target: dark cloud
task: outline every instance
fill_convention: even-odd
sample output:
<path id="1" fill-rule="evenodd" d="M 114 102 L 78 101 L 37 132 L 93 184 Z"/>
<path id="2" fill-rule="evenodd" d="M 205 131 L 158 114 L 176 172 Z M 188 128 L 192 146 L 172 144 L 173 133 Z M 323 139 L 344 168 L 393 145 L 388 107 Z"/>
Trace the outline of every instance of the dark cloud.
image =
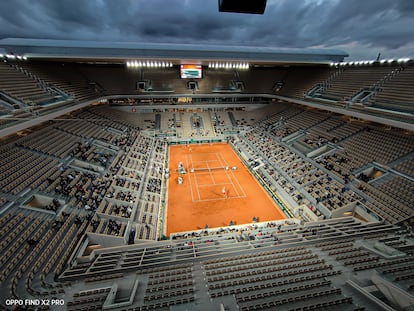
<path id="1" fill-rule="evenodd" d="M 268 0 L 265 15 L 254 15 L 223 13 L 218 12 L 216 0 L 65 0 L 14 0 L 3 1 L 0 16 L 0 38 L 17 37 L 113 41 L 192 43 L 207 43 L 241 45 L 308 48 L 312 47 L 343 48 L 356 58 L 367 55 L 369 50 L 376 51 L 380 50 L 391 57 L 400 56 L 390 54 L 401 53 L 411 57 L 413 42 L 412 30 L 414 26 L 414 1 L 410 0 L 292 0 Z"/>

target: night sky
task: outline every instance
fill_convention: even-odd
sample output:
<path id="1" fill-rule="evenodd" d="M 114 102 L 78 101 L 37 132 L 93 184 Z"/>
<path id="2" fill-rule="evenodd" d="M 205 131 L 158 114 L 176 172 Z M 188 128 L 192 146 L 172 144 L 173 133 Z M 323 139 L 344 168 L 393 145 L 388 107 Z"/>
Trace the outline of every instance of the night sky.
<path id="1" fill-rule="evenodd" d="M 381 51 L 381 58 L 414 57 L 414 0 L 268 0 L 265 15 L 255 15 L 218 12 L 218 0 L 29 0 L 0 0 L 0 39 L 10 37 L 21 38 L 60 39 L 102 41 L 210 44 L 257 46 L 268 46 L 280 48 L 327 48 L 342 49 L 350 54 L 349 60 L 374 60 Z"/>

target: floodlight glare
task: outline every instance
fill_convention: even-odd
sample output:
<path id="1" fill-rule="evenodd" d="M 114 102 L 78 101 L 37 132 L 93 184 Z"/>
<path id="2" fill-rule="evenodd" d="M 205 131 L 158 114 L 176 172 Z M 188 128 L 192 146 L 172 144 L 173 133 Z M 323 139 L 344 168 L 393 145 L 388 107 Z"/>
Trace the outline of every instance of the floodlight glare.
<path id="1" fill-rule="evenodd" d="M 405 63 L 409 61 L 409 58 L 400 58 L 399 60 L 398 58 L 398 63 Z"/>

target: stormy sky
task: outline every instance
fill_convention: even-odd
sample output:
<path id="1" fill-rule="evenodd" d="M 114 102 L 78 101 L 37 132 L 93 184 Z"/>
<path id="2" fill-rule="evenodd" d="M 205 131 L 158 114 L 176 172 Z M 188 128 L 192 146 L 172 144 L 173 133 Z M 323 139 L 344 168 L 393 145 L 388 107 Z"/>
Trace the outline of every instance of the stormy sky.
<path id="1" fill-rule="evenodd" d="M 414 0 L 267 0 L 265 15 L 256 15 L 225 13 L 218 12 L 218 0 L 0 0 L 0 39 L 6 37 L 103 41 L 168 43 L 219 44 L 233 45 L 264 46 L 291 48 L 339 48 L 351 54 L 348 60 L 356 60 L 375 59 L 379 52 L 382 58 L 414 57 Z"/>

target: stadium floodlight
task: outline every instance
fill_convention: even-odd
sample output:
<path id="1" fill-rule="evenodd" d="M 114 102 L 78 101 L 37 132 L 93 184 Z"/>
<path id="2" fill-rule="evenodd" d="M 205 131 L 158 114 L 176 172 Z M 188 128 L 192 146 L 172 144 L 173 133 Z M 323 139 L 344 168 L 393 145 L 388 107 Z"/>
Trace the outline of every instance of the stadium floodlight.
<path id="1" fill-rule="evenodd" d="M 374 60 L 370 60 L 369 63 L 370 64 L 374 64 L 376 62 Z"/>
<path id="2" fill-rule="evenodd" d="M 398 63 L 406 63 L 411 59 L 407 58 L 399 58 L 398 61 Z"/>
<path id="3" fill-rule="evenodd" d="M 379 61 L 381 62 L 379 63 L 383 64 L 387 61 L 384 59 L 383 59 Z"/>
<path id="4" fill-rule="evenodd" d="M 17 57 L 15 55 L 11 54 L 6 54 L 6 57 L 10 59 L 14 59 Z"/>
<path id="5" fill-rule="evenodd" d="M 134 67 L 138 67 L 138 63 L 136 59 L 134 62 Z"/>
<path id="6" fill-rule="evenodd" d="M 394 62 L 394 59 L 388 59 L 388 61 L 386 62 L 390 63 Z"/>
<path id="7" fill-rule="evenodd" d="M 171 63 L 170 61 L 169 67 L 173 67 L 172 61 Z"/>
<path id="8" fill-rule="evenodd" d="M 17 59 L 20 60 L 23 58 L 19 55 L 17 55 Z"/>
<path id="9" fill-rule="evenodd" d="M 22 60 L 26 60 L 29 59 L 25 56 L 21 57 L 24 59 Z"/>
<path id="10" fill-rule="evenodd" d="M 0 58 L 3 58 L 4 56 L 4 55 L 0 53 Z"/>
<path id="11" fill-rule="evenodd" d="M 364 61 L 364 65 L 368 65 L 369 63 L 369 61 Z"/>

